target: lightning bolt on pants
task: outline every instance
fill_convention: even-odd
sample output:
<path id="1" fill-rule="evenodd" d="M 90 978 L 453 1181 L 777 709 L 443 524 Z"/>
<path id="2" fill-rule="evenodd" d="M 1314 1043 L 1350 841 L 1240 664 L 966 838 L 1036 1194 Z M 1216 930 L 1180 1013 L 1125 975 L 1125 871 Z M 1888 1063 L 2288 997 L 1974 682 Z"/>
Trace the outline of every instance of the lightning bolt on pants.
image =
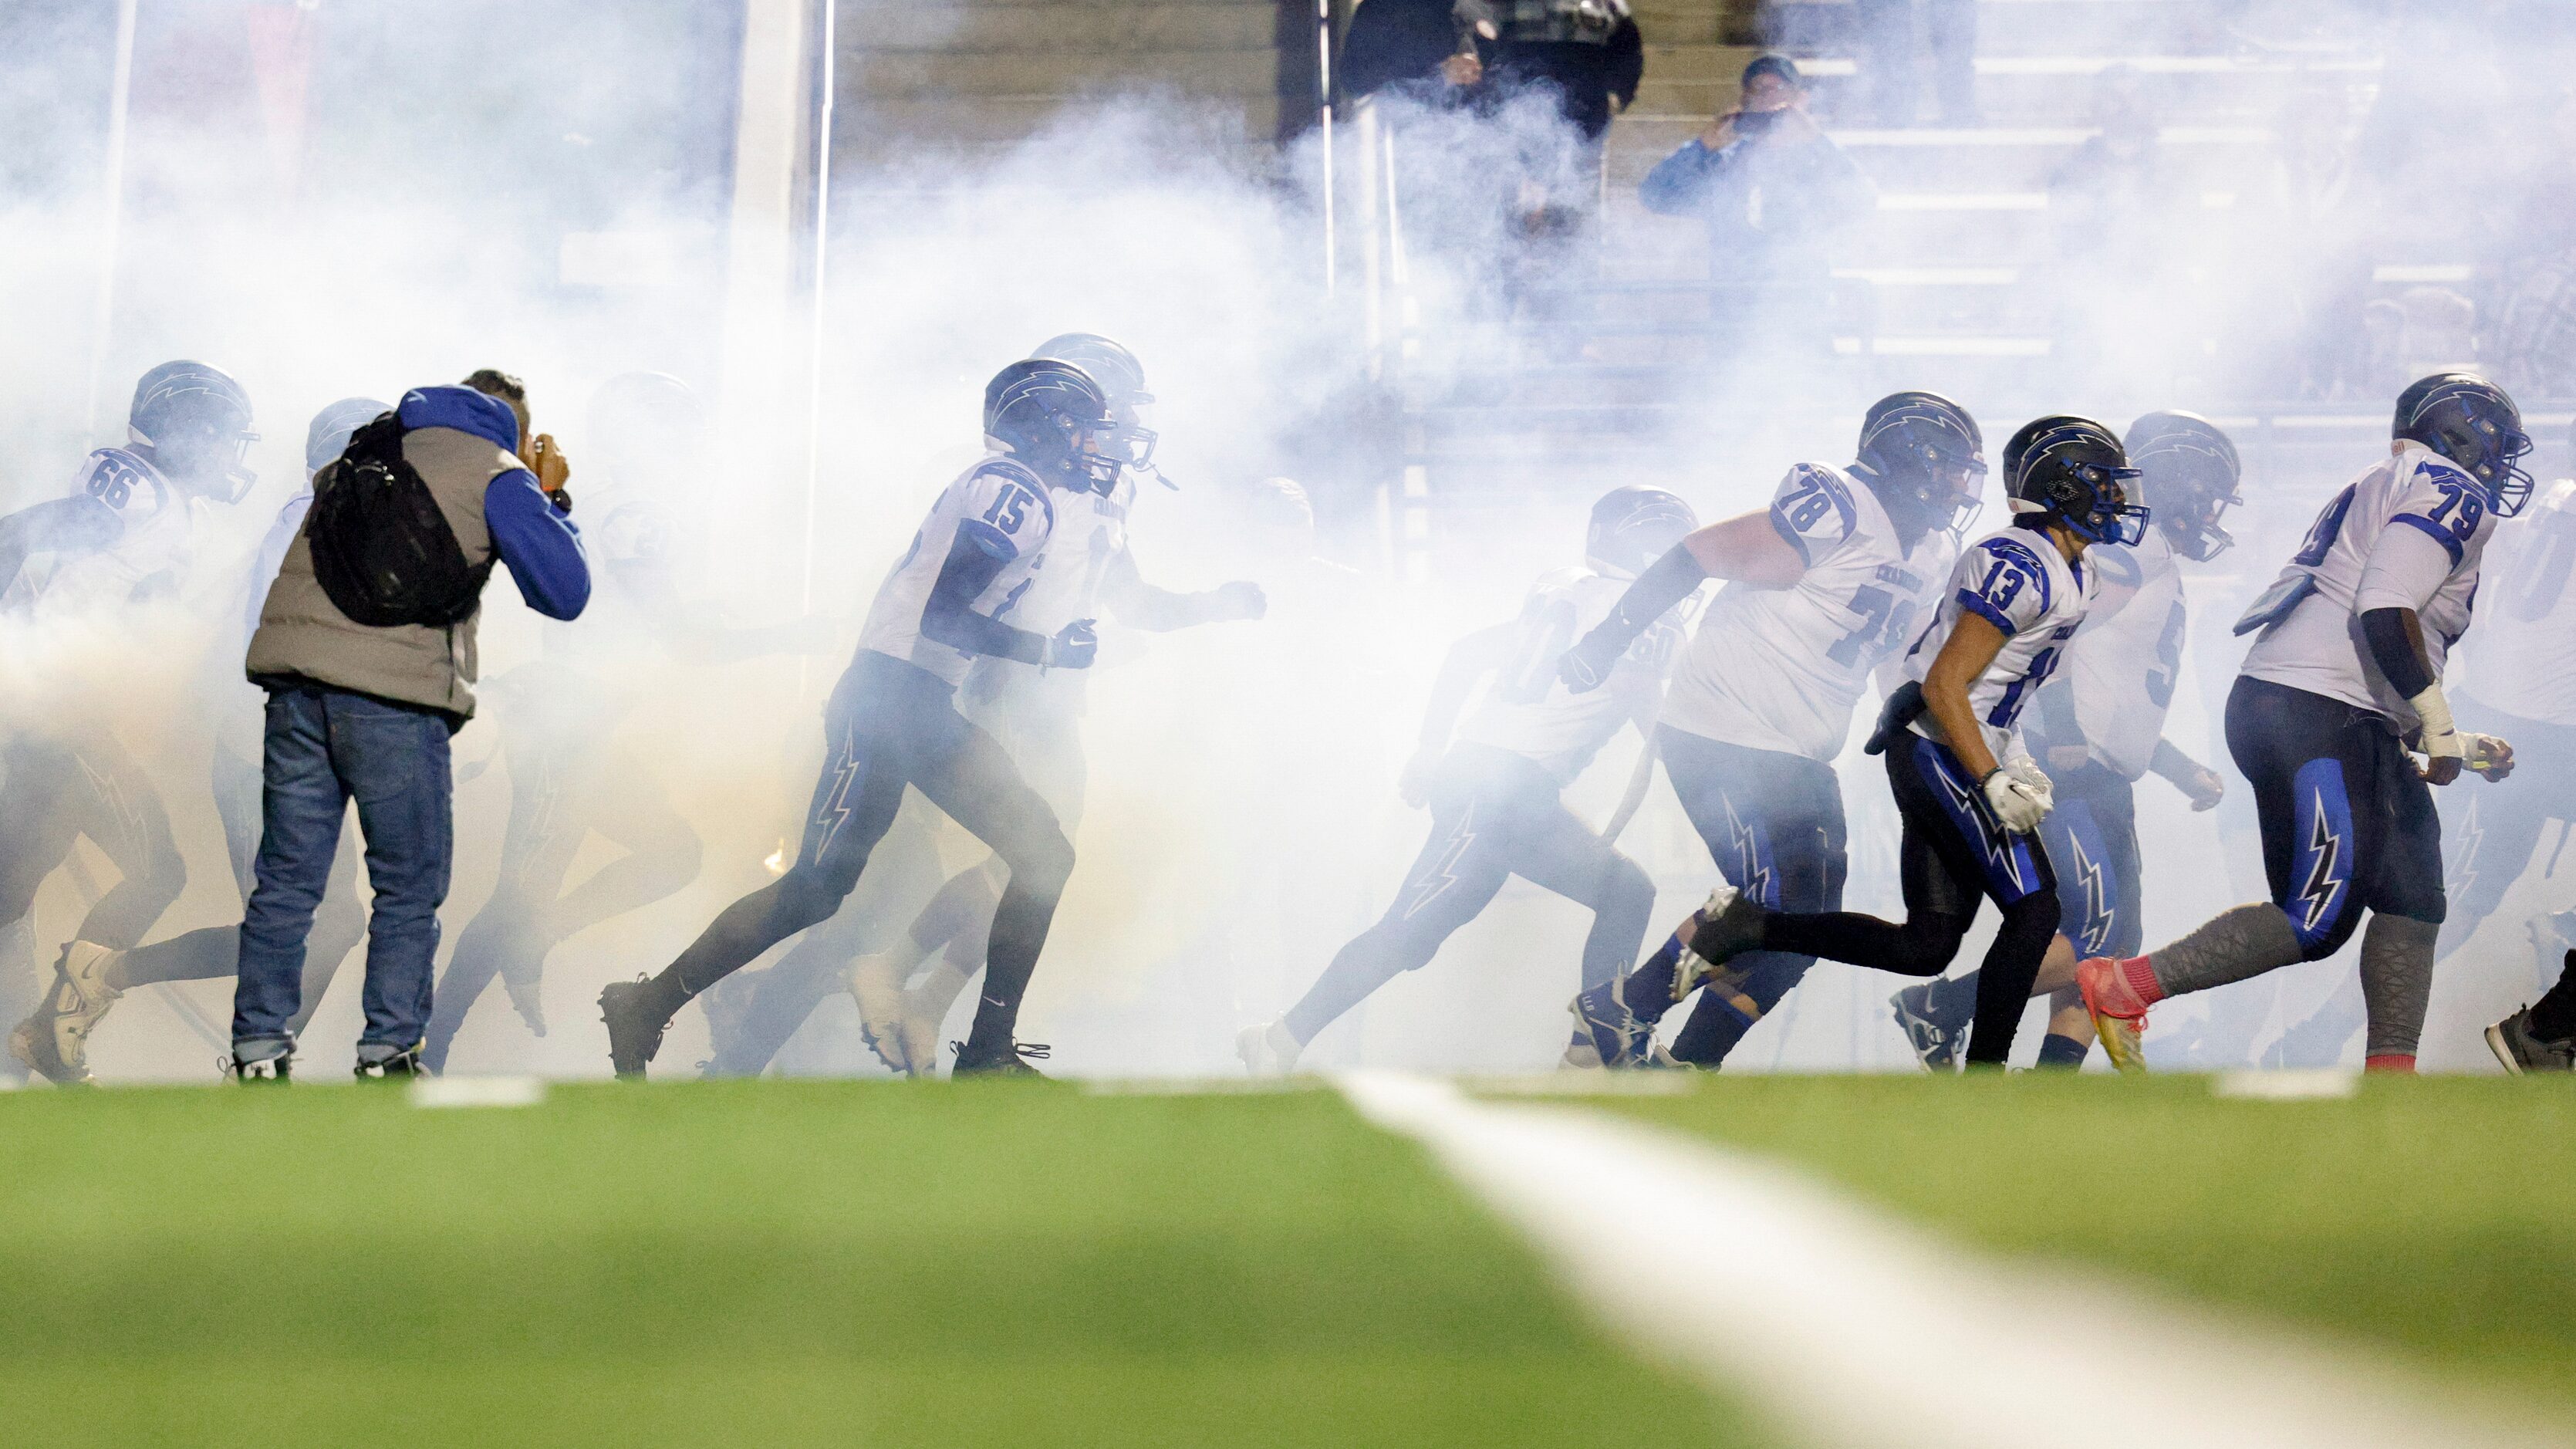
<path id="1" fill-rule="evenodd" d="M 1727 881 L 1772 910 L 1803 914 L 1839 911 L 1847 875 L 1847 829 L 1838 778 L 1830 765 L 1801 756 L 1733 745 L 1664 726 L 1657 730 L 1657 747 L 1682 807 Z M 1716 1069 L 1750 1029 L 1796 986 L 1815 959 L 1809 955 L 1758 951 L 1729 963 L 1746 972 L 1742 982 L 1730 992 L 1703 991 L 1672 1045 L 1676 1058 Z M 1659 992 L 1628 992 L 1629 997 L 1651 1004 Z"/>
<path id="2" fill-rule="evenodd" d="M 1971 1065 L 2001 1065 L 2005 1060 L 2059 915 L 2055 879 L 2045 854 L 2030 837 L 2005 834 L 1989 819 L 1973 784 L 1948 749 L 1918 737 L 1901 741 L 1885 755 L 1890 784 L 1903 824 L 1899 863 L 1907 918 L 1896 924 L 1857 913 L 1773 916 L 1765 933 L 1766 946 L 1904 974 L 1937 976 L 1954 957 L 1982 898 L 1992 898 L 2003 914 L 2000 929 L 1979 970 L 1976 1011 L 1966 1058 Z"/>
<path id="3" fill-rule="evenodd" d="M 1395 975 L 1427 965 L 1450 935 L 1480 914 L 1513 873 L 1591 909 L 1594 917 L 1581 960 L 1583 985 L 1607 981 L 1634 959 L 1651 918 L 1654 890 L 1642 869 L 1623 856 L 1562 804 L 1558 782 L 1534 762 L 1490 747 L 1461 743 L 1443 761 L 1432 791 L 1433 830 L 1384 917 L 1341 949 L 1311 989 L 1283 1018 L 1289 1030 L 1305 1043 Z"/>

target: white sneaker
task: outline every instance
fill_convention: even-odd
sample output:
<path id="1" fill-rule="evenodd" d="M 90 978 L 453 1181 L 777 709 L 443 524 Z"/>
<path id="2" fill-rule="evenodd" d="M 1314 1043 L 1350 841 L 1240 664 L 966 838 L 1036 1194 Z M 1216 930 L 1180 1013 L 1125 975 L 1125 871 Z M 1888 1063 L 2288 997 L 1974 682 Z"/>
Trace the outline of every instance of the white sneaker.
<path id="1" fill-rule="evenodd" d="M 35 1011 L 12 1032 L 8 1048 L 18 1060 L 59 1085 L 74 1085 L 91 1080 L 85 1061 L 86 1040 L 123 991 L 108 985 L 105 974 L 122 952 L 101 945 L 76 940 L 66 945 L 58 962 L 55 982 Z"/>
<path id="2" fill-rule="evenodd" d="M 1302 1045 L 1281 1021 L 1244 1028 L 1237 1036 L 1238 1055 L 1251 1075 L 1257 1077 L 1276 1077 L 1288 1075 L 1294 1070 Z"/>

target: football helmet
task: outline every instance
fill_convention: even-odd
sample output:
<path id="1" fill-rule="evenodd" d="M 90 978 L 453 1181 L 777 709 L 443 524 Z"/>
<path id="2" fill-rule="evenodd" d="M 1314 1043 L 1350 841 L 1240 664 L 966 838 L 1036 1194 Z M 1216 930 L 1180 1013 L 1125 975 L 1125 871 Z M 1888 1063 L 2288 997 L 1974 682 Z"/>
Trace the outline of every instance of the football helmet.
<path id="1" fill-rule="evenodd" d="M 128 432 L 132 442 L 150 448 L 153 462 L 164 475 L 187 492 L 228 504 L 240 501 L 257 477 L 246 464 L 246 450 L 260 436 L 251 429 L 254 413 L 242 385 L 221 369 L 189 360 L 177 360 L 154 367 L 139 379 L 129 410 Z"/>
<path id="2" fill-rule="evenodd" d="M 1030 359 L 1012 363 L 995 375 L 986 388 L 983 419 L 984 432 L 1052 486 L 1107 496 L 1115 486 L 1122 459 L 1109 450 L 1118 431 L 1108 398 L 1099 383 L 1077 365 L 1053 359 Z"/>
<path id="3" fill-rule="evenodd" d="M 2235 540 L 2220 524 L 2226 509 L 2243 501 L 2240 490 L 2241 466 L 2236 448 L 2224 432 L 2206 418 L 2190 412 L 2168 410 L 2148 413 L 2134 422 L 2123 441 L 2128 461 L 2140 471 L 2139 500 L 2152 507 L 2156 523 L 2179 554 L 2194 561 L 2206 561 L 2225 551 Z"/>
<path id="4" fill-rule="evenodd" d="M 2461 467 L 2486 487 L 2488 510 L 2500 517 L 2513 517 L 2527 504 L 2535 483 L 2518 461 L 2533 450 L 2513 400 L 2497 385 L 2467 373 L 2445 372 L 2422 378 L 2403 391 L 2396 406 L 2392 437 L 2422 444 Z"/>

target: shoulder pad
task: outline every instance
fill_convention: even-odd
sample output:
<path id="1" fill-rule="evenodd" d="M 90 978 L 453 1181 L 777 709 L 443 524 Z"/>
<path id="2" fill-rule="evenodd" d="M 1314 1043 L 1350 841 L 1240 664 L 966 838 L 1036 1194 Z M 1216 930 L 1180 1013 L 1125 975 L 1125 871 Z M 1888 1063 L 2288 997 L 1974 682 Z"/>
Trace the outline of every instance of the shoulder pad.
<path id="1" fill-rule="evenodd" d="M 169 501 L 169 485 L 149 463 L 123 448 L 103 448 L 91 453 L 85 465 L 76 491 L 97 499 L 123 517 L 129 518 L 153 515 Z"/>

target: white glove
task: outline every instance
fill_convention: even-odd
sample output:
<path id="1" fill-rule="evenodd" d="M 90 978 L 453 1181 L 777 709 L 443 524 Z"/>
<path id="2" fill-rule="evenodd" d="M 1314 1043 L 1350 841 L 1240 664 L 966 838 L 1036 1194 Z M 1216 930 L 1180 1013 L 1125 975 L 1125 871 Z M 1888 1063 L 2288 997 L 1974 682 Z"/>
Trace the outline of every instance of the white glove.
<path id="1" fill-rule="evenodd" d="M 2019 782 L 2037 793 L 2042 814 L 2053 810 L 2053 781 L 2040 764 L 2028 754 L 2019 754 L 2003 761 L 2003 768 Z"/>
<path id="2" fill-rule="evenodd" d="M 2006 766 L 1991 772 L 1982 783 L 1982 790 L 1992 812 L 2008 833 L 2027 835 L 2034 832 L 2053 804 L 2044 779 L 2037 788 Z"/>
<path id="3" fill-rule="evenodd" d="M 2501 780 L 2512 771 L 2513 752 L 2509 744 L 2499 737 L 2471 732 L 2461 732 L 2458 737 L 2461 743 L 2464 767 L 2481 775 L 2491 781 Z"/>

